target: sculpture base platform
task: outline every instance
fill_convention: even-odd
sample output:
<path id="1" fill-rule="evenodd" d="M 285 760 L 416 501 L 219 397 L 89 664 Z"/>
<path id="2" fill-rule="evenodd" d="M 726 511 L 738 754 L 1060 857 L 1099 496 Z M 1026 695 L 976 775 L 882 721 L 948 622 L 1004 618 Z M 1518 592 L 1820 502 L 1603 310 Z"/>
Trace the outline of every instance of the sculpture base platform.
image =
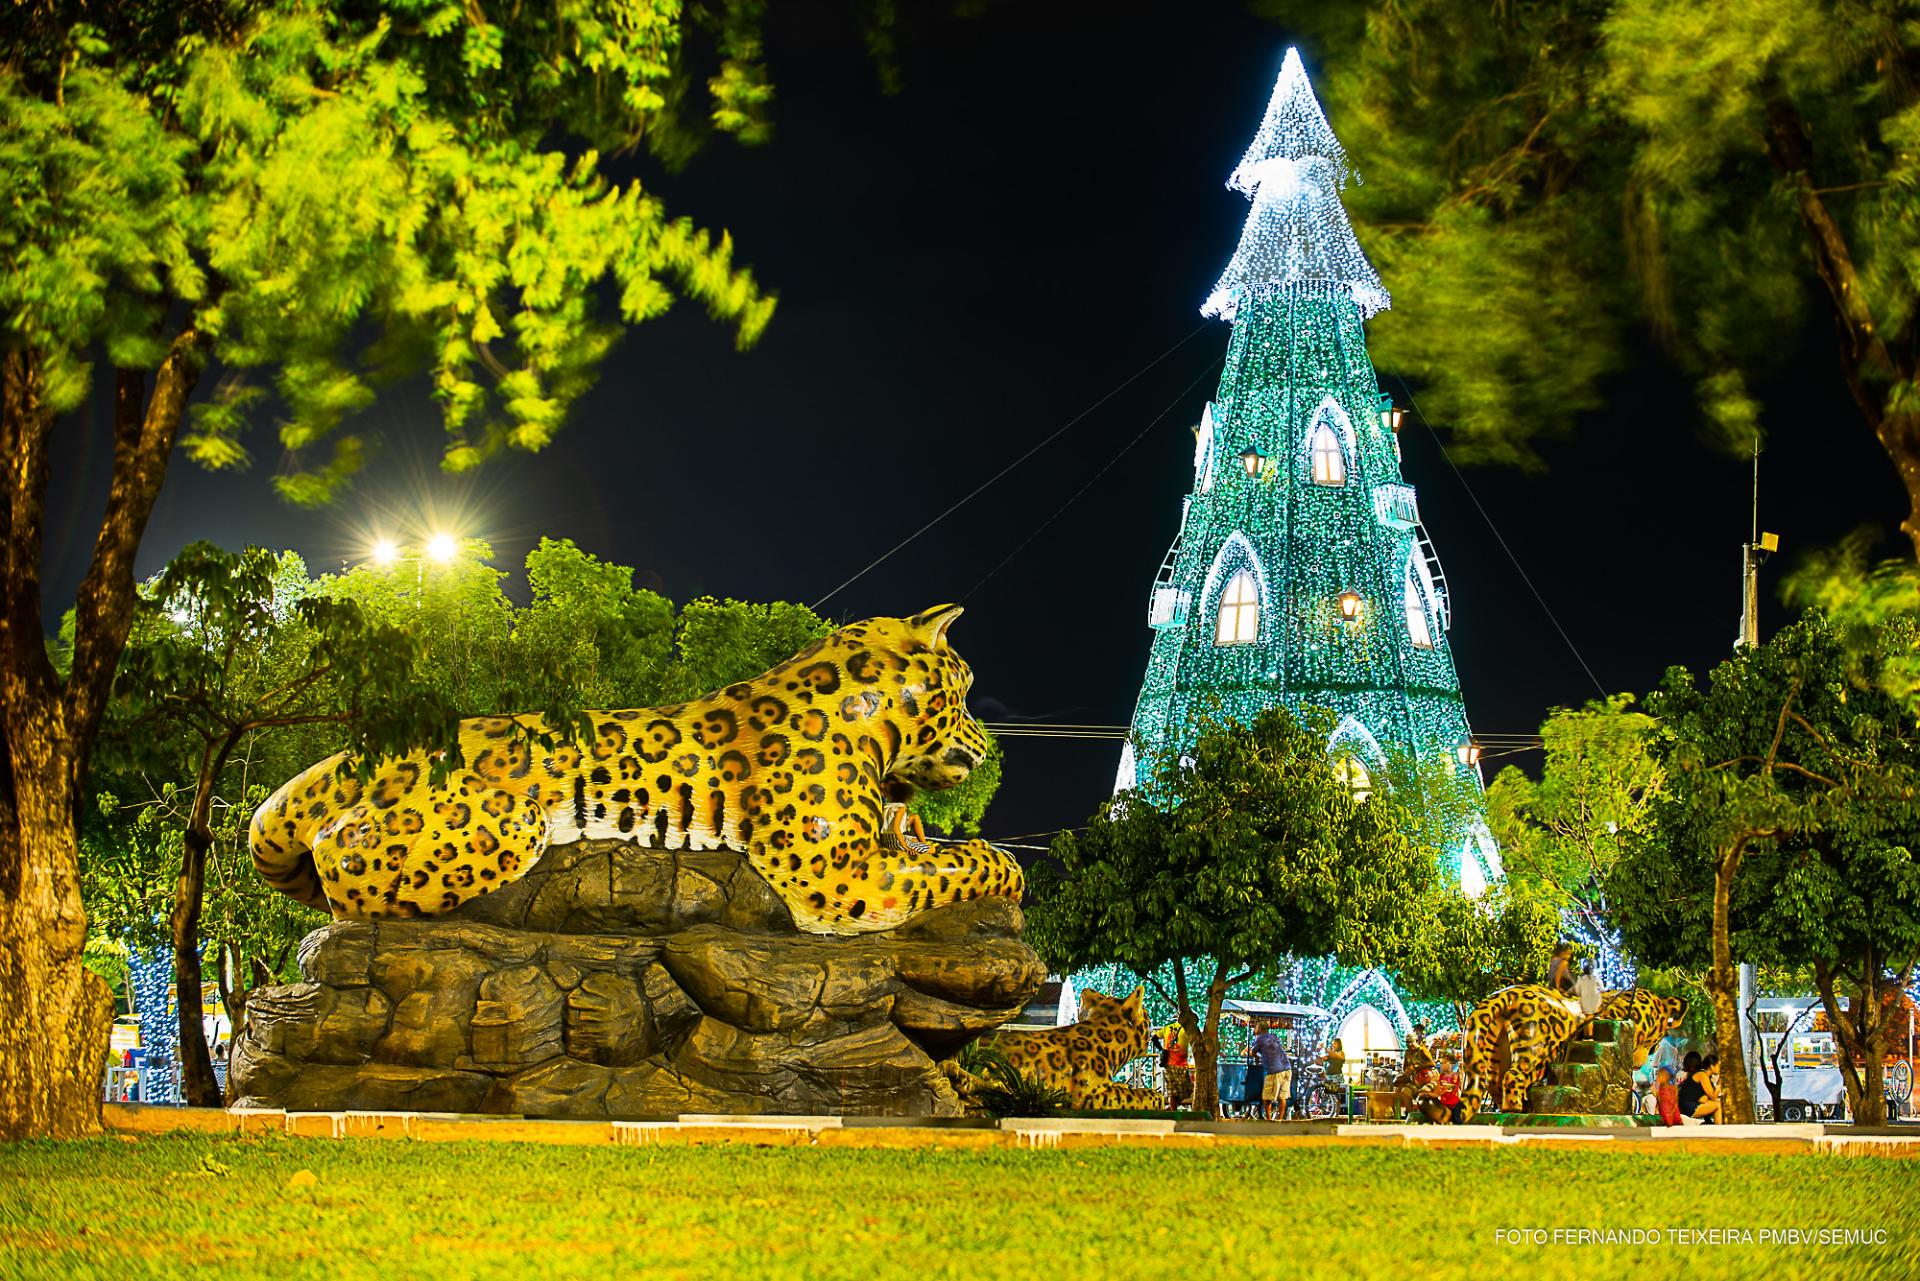
<path id="1" fill-rule="evenodd" d="M 1045 968 L 1023 940 L 1017 904 L 998 897 L 935 909 L 892 931 L 844 939 L 796 931 L 758 877 L 730 854 L 651 851 L 616 842 L 584 842 L 551 850 L 533 876 L 444 918 L 330 923 L 303 941 L 298 962 L 305 981 L 253 992 L 232 1056 L 236 1106 L 297 1110 L 393 1110 L 644 1119 L 695 1113 L 956 1116 L 964 1110 L 941 1063 L 967 1042 L 1015 1017 L 1044 981 Z"/>

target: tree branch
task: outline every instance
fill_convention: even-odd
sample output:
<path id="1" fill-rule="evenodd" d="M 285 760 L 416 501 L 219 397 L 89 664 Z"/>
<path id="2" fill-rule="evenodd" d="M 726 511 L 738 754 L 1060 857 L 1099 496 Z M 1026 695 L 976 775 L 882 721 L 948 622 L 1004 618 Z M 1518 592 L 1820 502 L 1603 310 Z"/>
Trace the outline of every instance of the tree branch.
<path id="1" fill-rule="evenodd" d="M 201 367 L 206 337 L 189 323 L 175 339 L 156 373 L 153 393 L 139 412 L 144 381 L 136 371 L 121 370 L 117 389 L 113 476 L 91 563 L 77 595 L 73 667 L 66 686 L 65 709 L 70 734 L 83 769 L 131 625 L 135 590 L 132 565 L 164 479 L 171 452 Z"/>

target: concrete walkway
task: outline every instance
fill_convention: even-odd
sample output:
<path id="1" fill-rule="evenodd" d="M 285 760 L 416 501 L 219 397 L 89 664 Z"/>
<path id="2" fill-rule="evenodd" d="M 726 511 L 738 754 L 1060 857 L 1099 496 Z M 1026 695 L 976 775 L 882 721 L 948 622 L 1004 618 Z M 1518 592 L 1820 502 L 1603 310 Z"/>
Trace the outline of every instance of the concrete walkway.
<path id="1" fill-rule="evenodd" d="M 1285 1147 L 1578 1145 L 1624 1151 L 1765 1154 L 1819 1153 L 1920 1158 L 1920 1126 L 1867 1130 L 1835 1125 L 1803 1124 L 1676 1128 L 1556 1129 L 1386 1124 L 1278 1123 L 1066 1118 L 938 1119 L 817 1116 L 685 1116 L 670 1120 L 626 1121 L 558 1120 L 439 1113 L 222 1110 L 107 1103 L 103 1118 L 110 1133 L 132 1135 L 180 1133 L 270 1135 L 325 1139 L 471 1140 L 582 1145 L 622 1145 L 744 1143 L 749 1145 L 884 1148 L 1041 1148 L 1121 1145 L 1204 1149 L 1244 1145 Z"/>

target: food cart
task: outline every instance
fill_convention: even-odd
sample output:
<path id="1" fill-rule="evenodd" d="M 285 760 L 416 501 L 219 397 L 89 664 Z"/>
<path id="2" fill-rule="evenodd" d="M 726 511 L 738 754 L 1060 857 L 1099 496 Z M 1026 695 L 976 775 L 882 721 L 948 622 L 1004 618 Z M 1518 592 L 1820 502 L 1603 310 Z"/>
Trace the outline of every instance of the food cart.
<path id="1" fill-rule="evenodd" d="M 1254 1024 L 1268 1025 L 1285 1034 L 1296 1063 L 1292 1092 L 1302 1111 L 1310 1116 L 1315 1098 L 1311 1084 L 1317 1079 L 1326 1031 L 1332 1015 L 1322 1007 L 1281 1002 L 1229 999 L 1222 1002 L 1222 1040 L 1217 1072 L 1221 1116 L 1249 1116 L 1258 1113 L 1265 1073 L 1248 1051 Z M 1229 1045 L 1228 1028 L 1240 1029 Z M 1332 1093 L 1324 1101 L 1330 1114 Z"/>

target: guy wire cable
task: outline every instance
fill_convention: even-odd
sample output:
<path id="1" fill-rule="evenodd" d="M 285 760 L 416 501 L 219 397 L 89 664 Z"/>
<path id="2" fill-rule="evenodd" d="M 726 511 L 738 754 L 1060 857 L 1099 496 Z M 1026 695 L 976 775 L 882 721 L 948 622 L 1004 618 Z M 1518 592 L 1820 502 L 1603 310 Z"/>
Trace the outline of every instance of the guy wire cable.
<path id="1" fill-rule="evenodd" d="M 816 611 L 829 600 L 943 520 L 1096 410 L 1117 394 L 1211 326 L 1211 320 L 1203 320 L 1202 324 L 1049 435 L 946 509 L 863 568 L 809 606 Z"/>
<path id="2" fill-rule="evenodd" d="M 1144 428 L 1125 444 L 1069 498 L 1019 544 L 960 597 L 963 604 L 1042 533 L 1097 482 L 1109 470 L 1150 432 L 1210 374 L 1215 364 L 1225 360 L 1222 356 L 1210 360 L 1193 380 L 1158 414 Z"/>
<path id="3" fill-rule="evenodd" d="M 1437 431 L 1419 408 L 1404 377 L 1395 373 L 1395 378 L 1402 388 L 1410 406 L 1438 445 L 1440 451 L 1499 544 L 1561 637 L 1603 698 L 1609 697 L 1609 692 L 1601 683 L 1519 561 L 1451 456 Z"/>

